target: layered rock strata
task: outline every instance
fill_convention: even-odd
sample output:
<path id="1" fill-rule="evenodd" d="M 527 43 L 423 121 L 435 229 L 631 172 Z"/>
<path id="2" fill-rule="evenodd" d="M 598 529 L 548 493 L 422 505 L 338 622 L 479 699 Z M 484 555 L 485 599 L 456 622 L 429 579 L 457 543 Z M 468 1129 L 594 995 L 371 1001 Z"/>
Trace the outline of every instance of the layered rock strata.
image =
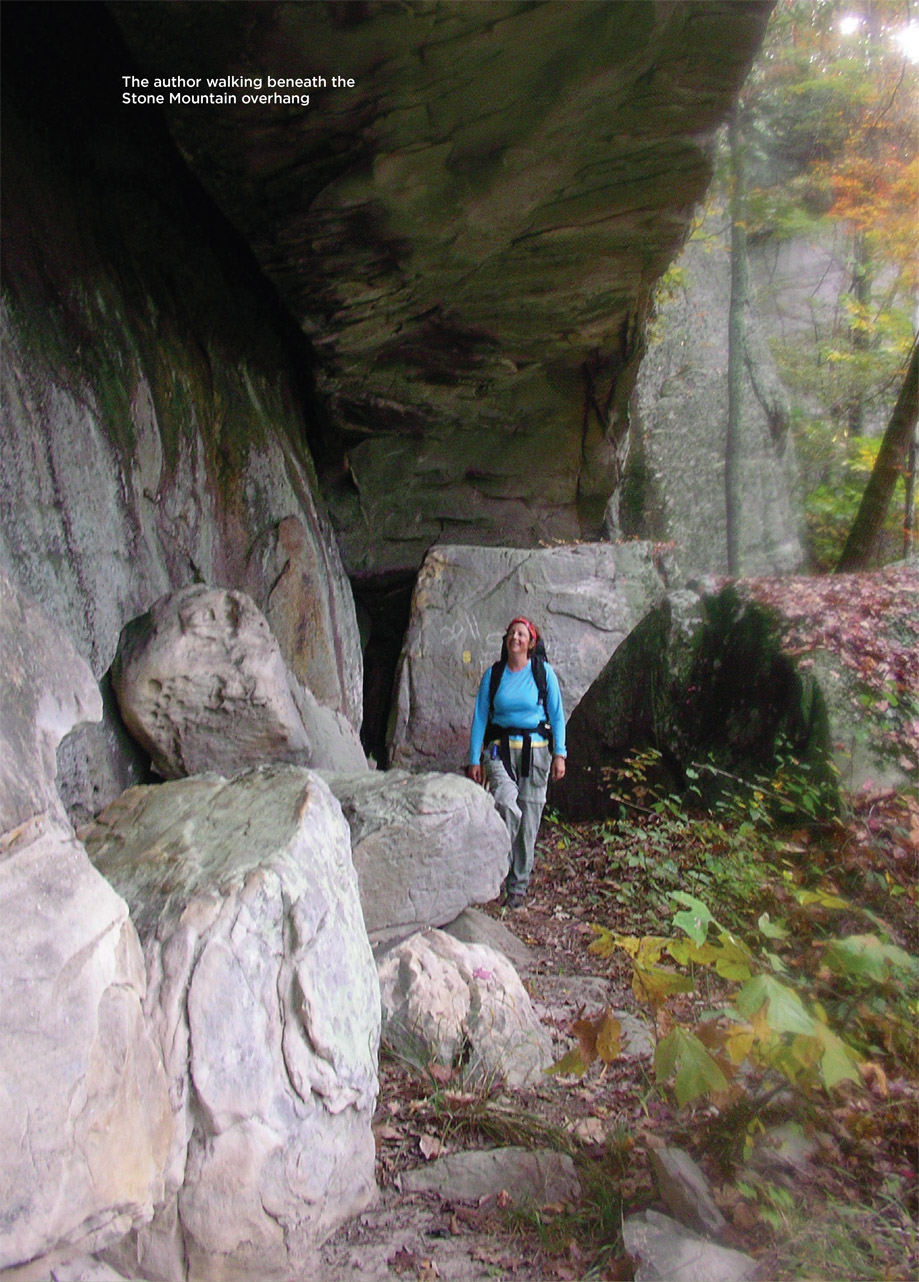
<path id="1" fill-rule="evenodd" d="M 192 168 L 242 233 L 317 351 L 319 385 L 328 394 L 335 421 L 323 474 L 350 573 L 416 568 L 433 541 L 532 546 L 542 538 L 598 537 L 620 479 L 628 431 L 628 402 L 641 358 L 645 322 L 655 283 L 680 246 L 711 173 L 711 139 L 732 105 L 764 31 L 772 0 L 716 0 L 473 4 L 445 0 L 436 4 L 156 6 L 120 2 L 109 8 L 147 75 L 200 77 L 206 64 L 219 76 L 249 77 L 232 104 L 207 108 L 191 94 L 167 94 L 163 110 Z M 319 80 L 306 94 L 277 101 L 266 81 L 253 94 L 251 79 L 268 75 Z"/>

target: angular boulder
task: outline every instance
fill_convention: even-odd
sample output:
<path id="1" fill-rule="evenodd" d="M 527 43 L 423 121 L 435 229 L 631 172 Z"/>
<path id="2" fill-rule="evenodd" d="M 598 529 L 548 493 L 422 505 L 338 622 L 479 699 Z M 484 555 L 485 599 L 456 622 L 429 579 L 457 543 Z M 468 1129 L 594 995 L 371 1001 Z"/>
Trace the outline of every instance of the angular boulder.
<path id="1" fill-rule="evenodd" d="M 112 671 L 113 685 L 125 723 L 137 741 L 149 752 L 156 770 L 163 778 L 174 779 L 208 771 L 230 774 L 267 761 L 356 769 L 367 765 L 356 734 L 345 716 L 319 704 L 314 695 L 290 675 L 267 621 L 245 593 L 198 585 L 161 597 L 147 613 L 132 621 L 122 632 Z M 304 721 L 311 723 L 315 738 L 310 734 Z"/>
<path id="2" fill-rule="evenodd" d="M 466 760 L 474 701 L 483 672 L 499 655 L 503 634 L 510 619 L 521 613 L 531 618 L 545 635 L 549 659 L 557 673 L 568 717 L 615 650 L 646 613 L 663 599 L 666 587 L 651 544 L 632 542 L 624 544 L 594 543 L 533 549 L 442 546 L 431 549 L 419 573 L 399 668 L 393 715 L 388 739 L 391 764 L 418 769 L 458 769 Z"/>
<path id="3" fill-rule="evenodd" d="M 425 1166 L 406 1171 L 402 1176 L 402 1189 L 408 1192 L 435 1192 L 452 1201 L 480 1202 L 484 1198 L 507 1193 L 516 1205 L 544 1206 L 565 1201 L 575 1202 L 580 1198 L 581 1188 L 575 1165 L 570 1156 L 550 1149 L 534 1150 L 516 1146 L 509 1146 L 500 1149 L 460 1151 L 435 1160 Z"/>
<path id="4" fill-rule="evenodd" d="M 109 1260 L 130 1275 L 156 1278 L 295 1277 L 308 1275 L 313 1249 L 341 1221 L 364 1208 L 375 1197 L 373 1140 L 370 1126 L 377 1089 L 376 1061 L 380 1014 L 377 976 L 360 909 L 347 826 L 339 806 L 319 776 L 288 764 L 257 768 L 230 781 L 208 775 L 127 792 L 86 830 L 85 841 L 97 866 L 128 900 L 143 942 L 149 985 L 146 1006 L 148 1022 L 163 1050 L 177 1131 L 166 1174 L 166 1196 L 151 1225 L 136 1232 Z"/>
<path id="5" fill-rule="evenodd" d="M 636 1282 L 747 1282 L 758 1275 L 758 1262 L 749 1255 L 711 1242 L 667 1216 L 653 1210 L 625 1217 L 622 1227 L 623 1241 L 627 1253 L 638 1261 L 634 1276 Z"/>
<path id="6" fill-rule="evenodd" d="M 0 1062 L 0 1269 L 25 1265 L 62 1251 L 91 1251 L 106 1246 L 152 1214 L 163 1187 L 163 1172 L 172 1136 L 172 1120 L 162 1061 L 145 1028 L 142 1007 L 145 985 L 140 946 L 125 903 L 93 868 L 67 822 L 55 788 L 55 748 L 75 724 L 101 716 L 99 692 L 89 667 L 31 599 L 0 574 L 0 733 L 0 921 L 0 1006 L 3 1016 Z"/>
<path id="7" fill-rule="evenodd" d="M 358 733 L 344 714 L 319 703 L 312 691 L 303 685 L 291 674 L 290 679 L 290 689 L 311 746 L 311 764 L 317 769 L 347 772 L 366 772 L 369 767 Z"/>
<path id="8" fill-rule="evenodd" d="M 447 924 L 471 904 L 495 899 L 508 869 L 509 837 L 489 793 L 464 777 L 436 773 L 410 774 L 402 769 L 356 775 L 327 774 L 326 778 L 350 825 L 352 855 L 358 879 L 366 929 L 374 942 L 405 937 L 421 927 Z"/>
<path id="9" fill-rule="evenodd" d="M 510 1087 L 519 1087 L 538 1081 L 553 1059 L 551 1039 L 534 1014 L 529 997 L 508 958 L 484 945 L 465 944 L 442 931 L 430 930 L 415 934 L 384 954 L 378 962 L 383 1015 L 383 1041 L 393 1050 L 411 1060 L 433 1061 L 459 1070 L 464 1081 L 480 1083 L 500 1078 Z"/>

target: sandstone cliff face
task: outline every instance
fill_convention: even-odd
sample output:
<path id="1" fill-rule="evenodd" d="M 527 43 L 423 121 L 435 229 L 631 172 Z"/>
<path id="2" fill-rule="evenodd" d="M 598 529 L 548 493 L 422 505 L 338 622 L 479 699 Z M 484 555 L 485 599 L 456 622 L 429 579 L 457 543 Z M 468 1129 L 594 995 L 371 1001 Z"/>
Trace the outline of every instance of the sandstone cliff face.
<path id="1" fill-rule="evenodd" d="M 269 617 L 292 669 L 322 703 L 361 724 L 361 662 L 353 600 L 316 481 L 306 439 L 310 426 L 308 347 L 289 328 L 247 253 L 183 171 L 167 136 L 151 117 L 125 117 L 101 72 L 114 63 L 102 28 L 87 28 L 54 5 L 58 45 L 44 42 L 41 22 L 13 21 L 18 63 L 4 78 L 4 284 L 3 427 L 0 448 L 0 562 L 75 642 L 99 679 L 111 664 L 121 627 L 172 588 L 198 582 L 245 589 Z M 103 725 L 84 730 L 66 747 L 65 798 L 72 807 L 95 812 L 142 772 L 125 747 L 110 701 Z"/>
<path id="2" fill-rule="evenodd" d="M 690 573 L 727 573 L 725 457 L 728 411 L 727 379 L 730 254 L 724 227 L 712 218 L 703 235 L 690 241 L 676 262 L 678 284 L 668 298 L 660 302 L 632 401 L 633 447 L 626 470 L 624 523 L 630 532 L 676 543 L 682 567 Z M 745 363 L 742 408 L 743 505 L 739 517 L 740 568 L 744 574 L 791 573 L 803 563 L 802 512 L 797 492 L 797 467 L 783 390 L 764 334 L 764 318 L 754 304 L 748 316 L 748 339 L 751 355 Z M 640 513 L 634 527 L 627 523 Z"/>
<path id="3" fill-rule="evenodd" d="M 337 426 L 324 477 L 346 564 L 353 575 L 418 568 L 431 542 L 532 546 L 542 538 L 597 537 L 620 476 L 628 401 L 638 368 L 650 293 L 681 242 L 710 174 L 708 140 L 728 110 L 762 36 L 771 0 L 717 0 L 468 4 L 114 4 L 109 7 L 146 74 L 326 76 L 306 106 L 168 104 L 163 111 L 192 168 L 243 233 L 302 328 L 316 340 L 319 384 L 327 393 Z M 334 72 L 355 80 L 354 88 L 332 88 Z"/>

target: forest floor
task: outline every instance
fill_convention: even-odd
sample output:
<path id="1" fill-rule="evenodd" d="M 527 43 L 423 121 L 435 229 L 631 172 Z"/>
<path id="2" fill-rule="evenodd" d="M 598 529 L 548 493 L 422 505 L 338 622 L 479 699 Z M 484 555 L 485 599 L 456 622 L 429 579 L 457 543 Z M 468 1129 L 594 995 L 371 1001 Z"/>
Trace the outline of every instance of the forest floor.
<path id="1" fill-rule="evenodd" d="M 595 1063 L 582 1077 L 548 1077 L 534 1090 L 467 1093 L 436 1067 L 408 1066 L 383 1057 L 377 1119 L 379 1206 L 339 1232 L 323 1250 L 323 1279 L 388 1277 L 462 1279 L 625 1279 L 634 1277 L 634 1262 L 622 1252 L 621 1216 L 651 1208 L 664 1211 L 650 1163 L 653 1147 L 678 1145 L 699 1161 L 730 1227 L 721 1242 L 754 1256 L 762 1279 L 834 1278 L 914 1279 L 919 1273 L 917 1183 L 919 1091 L 913 1067 L 894 1059 L 864 1087 L 843 1083 L 822 1101 L 785 1114 L 776 1107 L 768 1122 L 792 1117 L 813 1144 L 792 1165 L 754 1163 L 746 1170 L 733 1142 L 745 1128 L 709 1104 L 679 1109 L 655 1081 L 650 1056 Z M 540 841 L 536 874 L 525 908 L 512 913 L 487 905 L 532 951 L 536 962 L 524 980 L 538 1009 L 552 1008 L 558 1057 L 576 1045 L 575 1020 L 598 1012 L 597 993 L 605 991 L 607 1006 L 639 1012 L 625 952 L 603 961 L 588 953 L 596 920 L 625 934 L 661 929 L 662 923 L 649 922 L 642 904 L 660 905 L 660 892 L 637 864 L 630 882 L 619 874 L 611 887 L 607 835 L 599 825 L 571 825 L 549 818 Z M 499 1195 L 473 1207 L 431 1194 L 400 1194 L 401 1172 L 459 1148 L 485 1148 L 500 1142 L 563 1148 L 574 1155 L 584 1194 L 580 1206 L 555 1205 L 527 1215 Z M 887 860 L 915 881 L 915 856 L 903 858 L 906 835 L 919 836 L 919 810 L 887 797 L 879 806 L 886 818 L 872 836 L 872 856 L 887 846 Z M 905 895 L 890 935 L 916 949 L 915 898 Z"/>
<path id="2" fill-rule="evenodd" d="M 548 1075 L 534 1090 L 508 1091 L 499 1081 L 473 1092 L 443 1067 L 383 1059 L 376 1119 L 379 1204 L 340 1230 L 323 1248 L 318 1278 L 569 1279 L 630 1279 L 637 1263 L 623 1251 L 622 1217 L 651 1208 L 664 1211 L 650 1161 L 653 1148 L 672 1145 L 686 1150 L 702 1167 L 728 1226 L 721 1242 L 755 1258 L 760 1279 L 912 1279 L 919 1275 L 917 1176 L 919 1141 L 915 982 L 854 996 L 855 1022 L 863 1036 L 861 1080 L 777 1094 L 759 1115 L 745 1097 L 676 1104 L 669 1083 L 657 1080 L 652 1055 L 593 1060 L 582 1074 Z M 520 973 L 561 1059 L 606 1008 L 642 1016 L 656 1039 L 692 1012 L 699 995 L 685 994 L 651 1012 L 636 999 L 629 955 L 620 948 L 590 953 L 599 926 L 625 937 L 672 934 L 673 888 L 704 885 L 710 909 L 739 936 L 765 907 L 792 924 L 802 955 L 789 963 L 813 980 L 815 999 L 829 1005 L 834 993 L 827 970 L 807 961 L 831 937 L 869 936 L 918 956 L 919 804 L 914 792 L 870 788 L 846 799 L 841 821 L 769 831 L 763 840 L 673 811 L 636 813 L 617 823 L 572 824 L 547 811 L 539 841 L 535 876 L 524 908 L 514 912 L 486 905 L 530 950 L 531 961 Z M 865 714 L 880 718 L 904 769 L 916 762 L 919 678 L 919 580 L 894 572 L 832 580 L 759 580 L 748 590 L 781 610 L 788 622 L 789 649 L 830 648 L 858 675 Z M 573 1156 L 581 1183 L 582 1198 L 526 1212 L 503 1193 L 470 1206 L 443 1196 L 402 1193 L 403 1172 L 460 1149 L 503 1144 L 559 1148 Z M 789 1157 L 772 1144 L 777 1125 L 796 1137 Z"/>

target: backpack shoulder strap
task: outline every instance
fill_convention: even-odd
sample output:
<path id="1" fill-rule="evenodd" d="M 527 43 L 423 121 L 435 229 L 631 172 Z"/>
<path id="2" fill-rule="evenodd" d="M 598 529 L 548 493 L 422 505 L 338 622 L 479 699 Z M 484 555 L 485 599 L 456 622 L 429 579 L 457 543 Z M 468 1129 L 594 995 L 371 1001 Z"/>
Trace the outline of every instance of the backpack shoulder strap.
<path id="1" fill-rule="evenodd" d="M 546 655 L 544 646 L 540 637 L 535 648 L 531 660 L 531 667 L 533 676 L 542 705 L 544 714 L 548 715 L 547 697 L 548 695 L 546 669 Z"/>
<path id="2" fill-rule="evenodd" d="M 488 715 L 487 720 L 489 724 L 493 721 L 494 707 L 495 697 L 503 675 L 506 664 L 506 657 L 502 657 L 492 665 L 490 675 L 489 696 Z"/>

